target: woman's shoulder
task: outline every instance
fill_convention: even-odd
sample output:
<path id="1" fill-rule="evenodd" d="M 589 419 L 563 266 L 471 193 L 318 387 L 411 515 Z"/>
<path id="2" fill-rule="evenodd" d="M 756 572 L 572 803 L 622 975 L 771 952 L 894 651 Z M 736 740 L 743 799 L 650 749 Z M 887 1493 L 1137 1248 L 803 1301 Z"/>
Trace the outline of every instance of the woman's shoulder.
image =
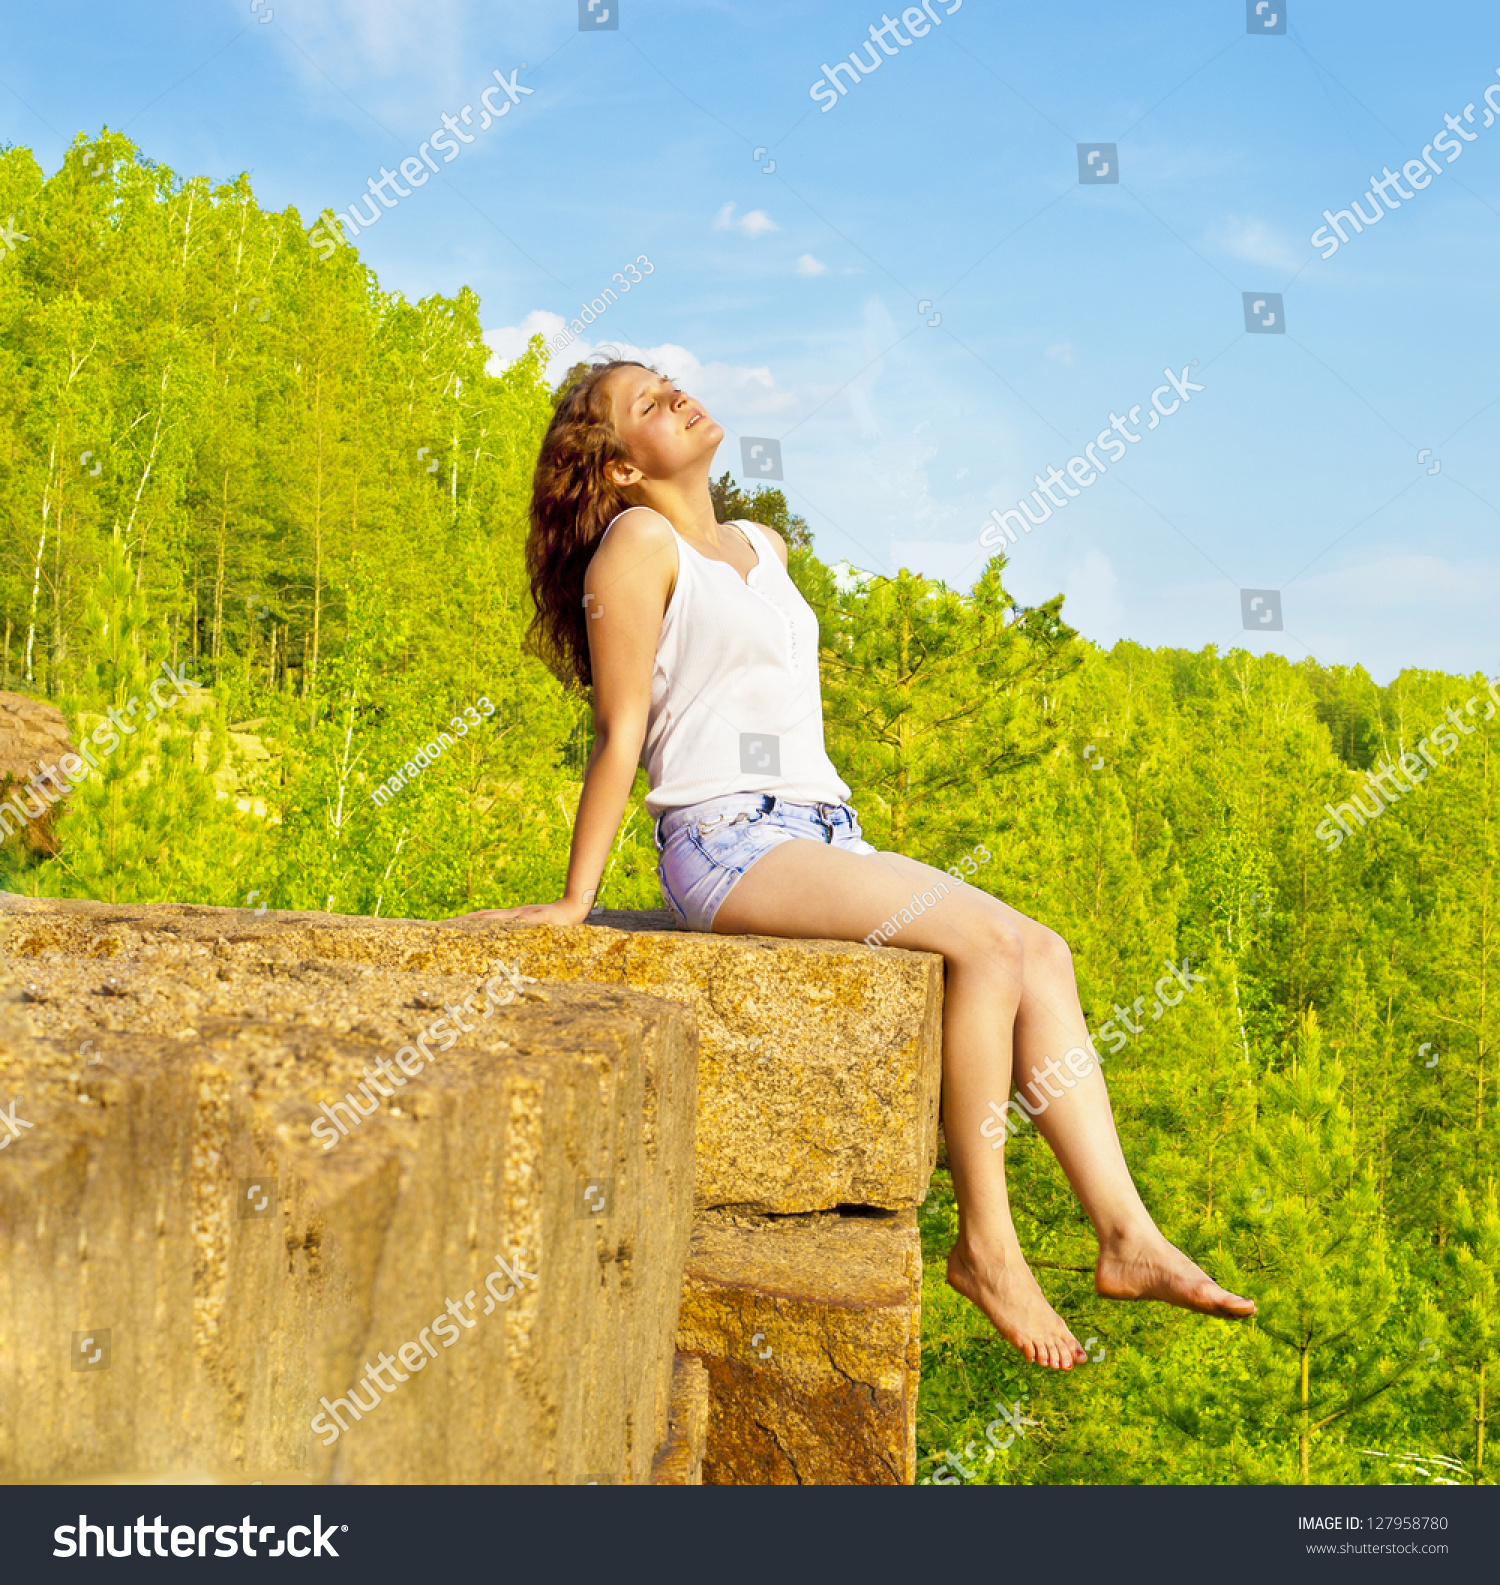
<path id="1" fill-rule="evenodd" d="M 785 540 L 774 530 L 753 520 L 745 519 L 734 520 L 742 530 L 753 530 L 759 533 L 762 539 L 770 544 L 777 558 L 784 568 L 788 563 L 788 554 Z"/>
<path id="2" fill-rule="evenodd" d="M 604 548 L 606 537 L 611 544 L 619 543 L 638 548 L 653 547 L 671 542 L 676 536 L 670 521 L 655 509 L 643 505 L 629 507 L 615 516 L 607 526 L 600 540 L 600 548 Z"/>
<path id="3" fill-rule="evenodd" d="M 676 534 L 669 520 L 659 512 L 647 507 L 633 507 L 617 515 L 606 528 L 589 560 L 588 579 L 610 582 L 641 579 L 660 588 L 664 599 L 674 584 L 680 561 L 676 545 Z"/>

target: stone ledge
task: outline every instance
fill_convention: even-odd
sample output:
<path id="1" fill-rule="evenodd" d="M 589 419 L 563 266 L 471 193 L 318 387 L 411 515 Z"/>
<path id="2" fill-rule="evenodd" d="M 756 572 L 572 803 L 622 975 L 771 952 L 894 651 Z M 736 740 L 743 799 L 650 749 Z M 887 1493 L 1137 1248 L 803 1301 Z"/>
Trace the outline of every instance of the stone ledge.
<path id="1" fill-rule="evenodd" d="M 0 896 L 11 936 L 9 951 L 22 956 L 50 951 L 110 957 L 116 973 L 162 938 L 193 944 L 225 969 L 274 984 L 308 964 L 358 963 L 421 974 L 491 975 L 503 961 L 541 979 L 620 984 L 685 1003 L 696 1011 L 700 1044 L 695 1202 L 701 1208 L 736 1204 L 786 1214 L 858 1204 L 897 1210 L 922 1203 L 935 1161 L 941 1068 L 942 960 L 937 955 L 838 941 L 725 936 L 682 930 L 664 913 L 600 912 L 578 927 L 384 921 L 317 913 L 281 913 L 175 905 L 142 908 Z"/>

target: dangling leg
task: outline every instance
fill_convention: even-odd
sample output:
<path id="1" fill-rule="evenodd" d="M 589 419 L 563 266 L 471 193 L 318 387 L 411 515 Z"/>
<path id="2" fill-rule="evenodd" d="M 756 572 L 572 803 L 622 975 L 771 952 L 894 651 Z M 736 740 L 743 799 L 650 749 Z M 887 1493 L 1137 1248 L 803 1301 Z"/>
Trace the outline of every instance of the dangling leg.
<path id="1" fill-rule="evenodd" d="M 1220 1287 L 1159 1232 L 1141 1200 L 1122 1153 L 1102 1072 L 1089 1053 L 1087 1028 L 1078 997 L 1070 950 L 1058 934 L 1017 913 L 1014 917 L 1025 948 L 1025 987 L 1016 1021 L 1016 1079 L 1026 1095 L 1048 1101 L 1034 1123 L 1056 1155 L 1096 1231 L 1099 1247 L 1094 1286 L 1101 1296 L 1117 1299 L 1154 1299 L 1213 1315 L 1241 1320 L 1255 1314 L 1255 1304 Z M 1073 1069 L 1064 1060 L 1069 1050 L 1075 1053 Z"/>
<path id="2" fill-rule="evenodd" d="M 1010 1093 L 1012 1066 L 1035 1125 L 1052 1149 L 1097 1232 L 1096 1293 L 1113 1299 L 1153 1299 L 1233 1320 L 1256 1314 L 1254 1302 L 1224 1290 L 1159 1232 L 1141 1200 L 1122 1153 L 1102 1072 L 1089 1053 L 1088 1035 L 1067 945 L 1057 934 L 977 888 L 958 886 L 912 924 L 902 926 L 890 944 L 943 953 L 947 964 L 944 1029 L 944 1131 L 960 1218 L 959 1238 L 949 1259 L 949 1281 L 984 1309 L 1001 1332 L 1037 1362 L 1065 1365 L 1084 1357 L 1070 1331 L 1062 1348 L 1030 1349 L 1012 1333 L 1022 1294 L 1042 1296 L 1023 1261 L 1011 1219 L 991 1100 L 1002 1106 Z M 721 930 L 858 939 L 917 892 L 952 878 L 902 854 L 845 855 L 815 844 L 793 843 L 764 857 L 735 888 L 714 923 Z M 768 864 L 791 847 L 876 866 L 871 883 L 842 886 L 842 865 L 814 885 L 801 877 L 771 884 Z M 764 870 L 770 914 L 746 884 Z M 729 909 L 736 900 L 764 922 L 738 922 Z M 1074 1068 L 1064 1061 L 1075 1050 Z"/>
<path id="3" fill-rule="evenodd" d="M 1009 1095 L 1012 1032 L 1023 991 L 1023 950 L 1018 929 L 991 907 L 991 899 L 922 865 L 920 891 L 941 884 L 946 895 L 893 938 L 893 945 L 941 953 L 946 961 L 943 1050 L 944 1128 L 959 1213 L 959 1234 L 947 1266 L 949 1283 L 981 1308 L 997 1329 L 1031 1361 L 1065 1370 L 1086 1357 L 1073 1334 L 1049 1304 L 1025 1263 L 1011 1220 L 1001 1155 L 979 1133 L 991 1100 Z M 801 839 L 782 844 L 761 857 L 736 884 L 714 918 L 715 932 L 859 940 L 911 900 L 912 884 L 893 854 L 862 855 Z"/>

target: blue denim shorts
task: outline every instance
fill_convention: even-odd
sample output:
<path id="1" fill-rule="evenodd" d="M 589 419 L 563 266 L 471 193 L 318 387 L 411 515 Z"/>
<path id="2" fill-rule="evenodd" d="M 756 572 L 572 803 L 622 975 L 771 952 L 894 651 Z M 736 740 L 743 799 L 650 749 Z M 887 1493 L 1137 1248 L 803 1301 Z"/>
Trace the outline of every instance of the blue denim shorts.
<path id="1" fill-rule="evenodd" d="M 774 845 L 796 839 L 818 840 L 862 855 L 879 851 L 864 839 L 854 812 L 847 803 L 795 803 L 770 794 L 737 793 L 666 811 L 655 821 L 655 840 L 659 855 L 658 872 L 662 894 L 672 912 L 691 930 L 710 931 L 717 910 L 741 876 Z"/>

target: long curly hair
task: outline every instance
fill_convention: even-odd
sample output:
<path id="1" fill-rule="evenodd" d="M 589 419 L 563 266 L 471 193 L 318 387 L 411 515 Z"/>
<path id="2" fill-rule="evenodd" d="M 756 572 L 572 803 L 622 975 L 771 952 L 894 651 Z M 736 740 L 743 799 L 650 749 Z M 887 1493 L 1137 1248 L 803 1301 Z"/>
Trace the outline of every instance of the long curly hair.
<path id="1" fill-rule="evenodd" d="M 632 503 L 604 472 L 610 461 L 628 461 L 627 452 L 614 427 L 605 380 L 615 370 L 626 367 L 651 368 L 634 360 L 613 359 L 587 367 L 561 394 L 540 448 L 533 479 L 526 558 L 535 612 L 527 634 L 527 646 L 563 683 L 584 691 L 593 686 L 582 588 L 586 567 L 610 521 Z"/>

